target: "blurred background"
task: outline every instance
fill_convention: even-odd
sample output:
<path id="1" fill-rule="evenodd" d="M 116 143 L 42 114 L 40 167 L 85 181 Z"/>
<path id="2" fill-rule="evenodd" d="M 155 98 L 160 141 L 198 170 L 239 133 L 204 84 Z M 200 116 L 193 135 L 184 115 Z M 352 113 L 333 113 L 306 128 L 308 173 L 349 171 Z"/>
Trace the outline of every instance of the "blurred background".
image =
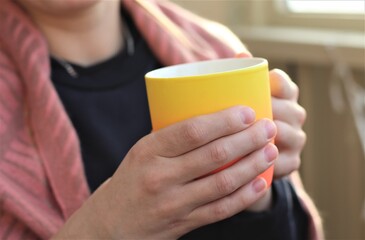
<path id="1" fill-rule="evenodd" d="M 301 170 L 301 174 L 306 188 L 319 209 L 324 221 L 326 239 L 365 239 L 365 68 L 365 0 L 336 0 L 332 1 L 306 0 L 172 0 L 180 5 L 203 16 L 220 22 L 231 28 L 242 40 L 255 56 L 267 58 L 271 68 L 280 68 L 286 71 L 301 88 L 300 103 L 306 108 L 308 115 L 307 121 L 304 127 L 308 137 L 307 144 L 303 152 Z"/>

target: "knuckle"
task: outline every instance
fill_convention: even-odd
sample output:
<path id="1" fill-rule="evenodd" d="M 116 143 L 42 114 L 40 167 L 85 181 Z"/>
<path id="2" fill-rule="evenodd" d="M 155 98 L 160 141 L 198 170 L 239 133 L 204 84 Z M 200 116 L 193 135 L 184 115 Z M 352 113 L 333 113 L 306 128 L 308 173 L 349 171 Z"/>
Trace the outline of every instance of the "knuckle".
<path id="1" fill-rule="evenodd" d="M 298 170 L 300 168 L 301 164 L 301 160 L 300 156 L 296 156 L 298 157 L 294 158 L 294 166 L 295 168 L 293 169 Z"/>
<path id="2" fill-rule="evenodd" d="M 135 161 L 141 162 L 142 161 L 149 158 L 148 153 L 145 148 L 141 148 L 135 145 L 130 149 L 128 153 L 129 157 Z"/>
<path id="3" fill-rule="evenodd" d="M 164 219 L 171 222 L 169 223 L 172 224 L 175 222 L 170 218 L 174 218 L 174 215 L 178 215 L 177 214 L 176 208 L 177 209 L 176 205 L 174 201 L 164 201 L 157 205 L 157 206 L 155 209 L 155 216 L 159 216 L 160 219 Z"/>
<path id="4" fill-rule="evenodd" d="M 187 222 L 185 219 L 179 220 L 181 219 L 174 219 L 169 222 L 168 221 L 167 227 L 170 231 L 175 232 L 177 236 L 181 236 L 185 233 L 189 232 L 193 230 L 193 226 L 190 225 L 192 224 L 187 224 Z"/>
<path id="5" fill-rule="evenodd" d="M 204 138 L 205 134 L 203 130 L 198 123 L 194 122 L 187 123 L 183 130 L 183 136 L 186 140 L 187 141 L 193 144 L 198 144 L 202 142 Z"/>
<path id="6" fill-rule="evenodd" d="M 151 144 L 149 144 L 149 140 L 148 137 L 143 137 L 143 138 L 137 141 L 137 143 L 132 146 L 128 153 L 129 156 L 135 161 L 139 161 L 150 160 L 150 159 L 155 157 L 154 152 L 153 154 L 153 149 Z"/>
<path id="7" fill-rule="evenodd" d="M 250 202 L 249 200 L 246 196 L 242 196 L 240 199 L 240 204 L 243 208 L 247 208 L 248 207 L 252 204 L 252 199 Z"/>
<path id="8" fill-rule="evenodd" d="M 292 158 L 290 166 L 291 166 L 289 170 L 290 170 L 290 172 L 294 171 L 299 169 L 301 164 L 301 160 L 299 156 L 297 156 L 299 155 L 295 156 Z"/>
<path id="9" fill-rule="evenodd" d="M 292 83 L 292 89 L 293 97 L 296 99 L 298 99 L 299 95 L 299 91 L 300 93 L 299 88 L 293 81 Z"/>
<path id="10" fill-rule="evenodd" d="M 144 175 L 143 185 L 147 193 L 153 194 L 154 195 L 160 192 L 163 188 L 164 183 L 163 179 L 164 178 L 160 176 L 162 175 L 153 171 L 152 171 L 149 173 Z"/>
<path id="11" fill-rule="evenodd" d="M 218 204 L 213 207 L 212 212 L 213 218 L 219 221 L 220 220 L 224 219 L 229 216 L 229 208 L 227 204 L 223 202 L 223 203 Z"/>
<path id="12" fill-rule="evenodd" d="M 249 137 L 250 140 L 253 146 L 261 146 L 264 141 L 263 140 L 263 135 L 264 134 L 259 134 L 261 133 L 257 130 L 253 131 L 251 131 Z M 266 132 L 264 131 L 262 131 L 262 133 Z"/>
<path id="13" fill-rule="evenodd" d="M 259 161 L 258 159 L 253 159 L 253 161 L 252 165 L 255 175 L 257 175 L 264 171 L 264 168 L 261 163 L 263 161 Z"/>
<path id="14" fill-rule="evenodd" d="M 232 132 L 236 131 L 236 130 L 238 127 L 238 123 L 237 119 L 239 119 L 239 117 L 237 113 L 232 111 L 229 115 L 225 120 L 225 128 L 227 131 L 228 132 Z"/>
<path id="15" fill-rule="evenodd" d="M 233 179 L 227 174 L 223 172 L 219 172 L 221 173 L 214 175 L 216 176 L 215 180 L 216 188 L 217 192 L 222 196 L 228 195 L 229 194 L 236 190 L 236 188 Z"/>
<path id="16" fill-rule="evenodd" d="M 133 147 L 129 150 L 128 155 L 131 159 L 140 159 L 141 154 L 136 145 L 133 145 L 135 146 L 131 146 Z"/>
<path id="17" fill-rule="evenodd" d="M 213 144 L 211 148 L 210 149 L 210 156 L 212 161 L 217 165 L 222 165 L 228 161 L 228 152 L 226 147 L 224 144 L 220 143 L 221 144 Z"/>
<path id="18" fill-rule="evenodd" d="M 305 132 L 302 130 L 301 130 L 298 135 L 299 135 L 298 140 L 298 146 L 300 149 L 300 150 L 304 148 L 305 145 L 307 140 L 307 136 Z"/>
<path id="19" fill-rule="evenodd" d="M 307 113 L 305 109 L 303 107 L 299 106 L 298 113 L 298 120 L 300 125 L 302 126 L 305 122 L 307 117 Z"/>

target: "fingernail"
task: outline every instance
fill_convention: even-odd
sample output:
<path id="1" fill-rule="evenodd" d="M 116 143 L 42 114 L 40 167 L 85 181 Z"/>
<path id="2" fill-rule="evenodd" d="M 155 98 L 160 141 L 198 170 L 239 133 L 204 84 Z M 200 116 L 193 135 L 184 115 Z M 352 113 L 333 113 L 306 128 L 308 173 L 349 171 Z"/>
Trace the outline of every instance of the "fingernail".
<path id="1" fill-rule="evenodd" d="M 244 124 L 249 124 L 254 122 L 255 118 L 255 113 L 253 109 L 246 107 L 245 107 L 241 109 L 241 114 L 242 120 Z"/>
<path id="2" fill-rule="evenodd" d="M 270 120 L 266 120 L 265 124 L 265 128 L 267 133 L 267 138 L 270 139 L 274 137 L 276 133 L 276 127 L 274 123 Z"/>
<path id="3" fill-rule="evenodd" d="M 276 159 L 278 155 L 278 150 L 276 146 L 274 144 L 270 143 L 264 148 L 264 152 L 266 157 L 267 162 L 271 164 Z"/>
<path id="4" fill-rule="evenodd" d="M 265 180 L 264 179 L 260 177 L 261 178 L 259 178 L 255 180 L 254 179 L 253 186 L 254 191 L 258 193 L 264 190 L 265 189 L 266 189 L 267 184 Z"/>

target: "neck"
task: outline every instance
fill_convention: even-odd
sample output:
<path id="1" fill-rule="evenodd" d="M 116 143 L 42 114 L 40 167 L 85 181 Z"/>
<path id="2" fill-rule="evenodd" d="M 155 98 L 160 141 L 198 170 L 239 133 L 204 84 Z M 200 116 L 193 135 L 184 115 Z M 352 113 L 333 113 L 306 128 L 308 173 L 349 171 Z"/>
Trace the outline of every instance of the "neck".
<path id="1" fill-rule="evenodd" d="M 85 9 L 62 16 L 58 15 L 56 16 L 39 12 L 35 13 L 30 13 L 37 25 L 38 25 L 48 41 L 50 53 L 56 58 L 62 59 L 84 66 L 89 66 L 109 58 L 116 54 L 123 47 L 122 25 L 120 13 L 119 1 L 99 1 L 99 2 Z"/>

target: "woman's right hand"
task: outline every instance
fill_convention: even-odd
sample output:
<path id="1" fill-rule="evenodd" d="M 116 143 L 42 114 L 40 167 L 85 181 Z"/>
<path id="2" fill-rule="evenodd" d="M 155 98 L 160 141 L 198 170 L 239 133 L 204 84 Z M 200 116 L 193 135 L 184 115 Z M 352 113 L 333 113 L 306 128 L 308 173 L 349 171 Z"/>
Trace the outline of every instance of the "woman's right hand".
<path id="1" fill-rule="evenodd" d="M 251 109 L 244 107 L 234 107 L 223 111 L 186 120 L 152 133 L 141 139 L 129 152 L 111 179 L 101 186 L 71 218 L 60 232 L 57 237 L 88 237 L 130 239 L 175 239 L 200 226 L 215 222 L 229 217 L 243 210 L 264 195 L 267 190 L 265 179 L 256 177 L 274 163 L 278 155 L 277 147 L 270 143 L 276 133 L 276 128 L 271 120 L 262 120 L 254 123 L 254 113 Z M 200 177 L 235 159 L 242 159 L 223 171 L 204 177 Z"/>

